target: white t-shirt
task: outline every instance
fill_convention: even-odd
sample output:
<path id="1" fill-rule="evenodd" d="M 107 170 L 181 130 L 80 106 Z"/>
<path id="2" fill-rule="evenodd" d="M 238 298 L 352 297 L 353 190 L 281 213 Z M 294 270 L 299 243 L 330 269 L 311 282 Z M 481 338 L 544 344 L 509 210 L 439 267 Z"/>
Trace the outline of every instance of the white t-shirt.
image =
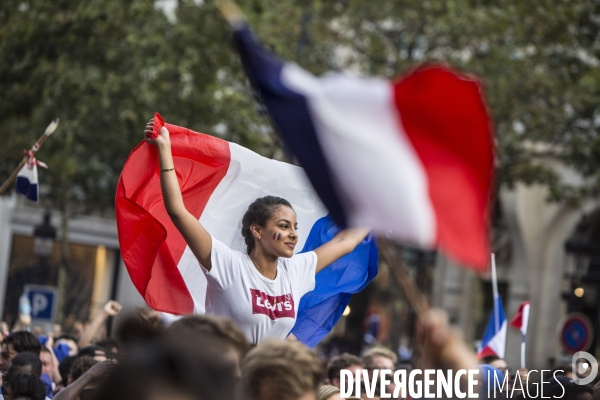
<path id="1" fill-rule="evenodd" d="M 228 317 L 235 321 L 252 344 L 257 344 L 266 338 L 272 337 L 284 339 L 294 326 L 301 297 L 315 288 L 315 275 L 318 256 L 313 251 L 295 255 L 290 258 L 279 258 L 278 263 L 277 275 L 273 281 L 262 275 L 256 268 L 248 255 L 231 249 L 213 237 L 211 259 L 212 267 L 210 271 L 202 268 L 208 281 L 206 299 L 206 313 Z"/>

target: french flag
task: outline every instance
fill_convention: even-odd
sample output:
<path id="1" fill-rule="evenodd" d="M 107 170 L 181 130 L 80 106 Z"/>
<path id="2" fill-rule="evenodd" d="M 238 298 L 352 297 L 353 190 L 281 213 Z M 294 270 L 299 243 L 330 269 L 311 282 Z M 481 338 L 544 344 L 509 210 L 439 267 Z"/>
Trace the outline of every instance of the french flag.
<path id="1" fill-rule="evenodd" d="M 16 192 L 25 196 L 29 201 L 38 202 L 38 194 L 39 190 L 38 185 L 38 175 L 37 168 L 38 162 L 35 158 L 31 158 L 21 169 L 18 173 L 16 179 Z"/>
<path id="2" fill-rule="evenodd" d="M 525 359 L 526 353 L 526 339 L 528 326 L 528 322 L 530 311 L 530 302 L 523 302 L 519 307 L 518 311 L 508 325 L 521 331 L 521 369 L 526 367 Z"/>
<path id="3" fill-rule="evenodd" d="M 520 330 L 524 337 L 527 333 L 528 323 L 530 308 L 530 302 L 523 302 L 519 307 L 517 312 L 511 321 L 509 325 L 510 326 L 519 330 Z"/>
<path id="4" fill-rule="evenodd" d="M 427 66 L 417 69 L 394 81 L 381 78 L 358 77 L 345 73 L 330 73 L 318 78 L 292 63 L 283 62 L 261 46 L 245 24 L 237 24 L 234 35 L 247 76 L 259 95 L 285 144 L 305 170 L 313 186 L 334 219 L 341 226 L 371 226 L 378 233 L 425 248 L 439 248 L 460 263 L 479 269 L 487 268 L 488 250 L 488 212 L 494 161 L 491 125 L 478 81 L 441 66 Z"/>
<path id="5" fill-rule="evenodd" d="M 175 168 L 186 207 L 212 235 L 235 250 L 247 251 L 241 232 L 242 218 L 250 203 L 261 196 L 272 195 L 287 199 L 297 213 L 300 232 L 297 250 L 309 251 L 330 240 L 339 230 L 328 216 L 327 211 L 312 188 L 303 170 L 296 166 L 265 158 L 239 145 L 173 125 L 165 124 L 170 133 L 171 145 Z M 171 221 L 165 209 L 161 192 L 157 149 L 143 141 L 133 150 L 125 164 L 118 185 L 116 197 L 116 216 L 121 255 L 134 284 L 149 306 L 156 310 L 179 315 L 205 312 L 206 279 L 196 259 Z M 301 341 L 309 345 L 315 345 L 326 335 L 341 316 L 352 294 L 362 290 L 377 274 L 378 255 L 375 242 L 370 235 L 351 253 L 317 274 L 315 290 L 302 298 L 293 332 Z M 158 114 L 155 118 L 155 132 L 160 129 L 162 120 Z"/>
<path id="6" fill-rule="evenodd" d="M 494 309 L 488 323 L 481 343 L 477 354 L 478 358 L 482 358 L 490 356 L 496 356 L 500 358 L 505 358 L 507 323 L 505 314 L 500 296 L 495 296 L 494 300 Z"/>

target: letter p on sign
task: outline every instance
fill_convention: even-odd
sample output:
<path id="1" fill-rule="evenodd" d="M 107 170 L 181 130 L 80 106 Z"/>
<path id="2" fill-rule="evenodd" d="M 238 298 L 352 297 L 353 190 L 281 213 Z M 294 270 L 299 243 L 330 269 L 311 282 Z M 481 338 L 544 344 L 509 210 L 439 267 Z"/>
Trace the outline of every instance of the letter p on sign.
<path id="1" fill-rule="evenodd" d="M 48 306 L 48 301 L 45 295 L 39 293 L 35 293 L 33 296 L 32 303 L 32 314 L 33 318 L 45 311 Z"/>

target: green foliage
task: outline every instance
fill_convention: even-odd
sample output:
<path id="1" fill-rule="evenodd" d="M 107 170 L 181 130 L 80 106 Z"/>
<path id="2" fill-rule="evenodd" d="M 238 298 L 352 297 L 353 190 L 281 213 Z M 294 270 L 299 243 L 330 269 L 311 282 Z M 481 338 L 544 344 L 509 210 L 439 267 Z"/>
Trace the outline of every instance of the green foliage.
<path id="1" fill-rule="evenodd" d="M 51 168 L 40 177 L 52 190 L 44 199 L 54 205 L 69 206 L 79 211 L 111 210 L 117 179 L 127 156 L 140 140 L 143 127 L 156 110 L 162 113 L 166 120 L 201 132 L 216 133 L 270 157 L 282 157 L 280 145 L 254 100 L 231 44 L 231 33 L 211 1 L 178 0 L 174 17 L 170 19 L 149 0 L 55 0 L 5 1 L 0 4 L 0 134 L 1 178 L 5 178 L 53 117 L 61 117 L 61 127 L 38 154 Z M 391 78 L 426 61 L 448 63 L 483 80 L 497 135 L 498 177 L 503 184 L 512 185 L 517 182 L 548 184 L 552 200 L 571 200 L 596 191 L 600 178 L 600 151 L 598 98 L 600 89 L 599 3 L 592 1 L 547 0 L 533 1 L 511 0 L 404 0 L 400 1 L 362 0 L 240 0 L 240 5 L 264 43 L 286 59 L 293 60 L 316 75 L 332 69 L 351 68 L 363 73 Z M 546 143 L 552 149 L 551 156 L 576 169 L 588 179 L 588 186 L 577 188 L 562 181 L 543 161 L 549 156 L 524 143 Z"/>

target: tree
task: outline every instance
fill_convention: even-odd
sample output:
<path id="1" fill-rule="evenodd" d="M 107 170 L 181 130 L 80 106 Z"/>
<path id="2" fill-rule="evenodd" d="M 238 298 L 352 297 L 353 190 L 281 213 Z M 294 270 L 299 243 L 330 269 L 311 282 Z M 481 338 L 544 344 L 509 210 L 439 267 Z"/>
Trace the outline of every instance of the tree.
<path id="1" fill-rule="evenodd" d="M 55 115 L 62 118 L 60 129 L 39 155 L 52 167 L 41 176 L 51 189 L 45 200 L 81 212 L 111 210 L 116 183 L 126 156 L 140 139 L 140 130 L 155 110 L 160 111 L 168 120 L 194 129 L 220 135 L 269 156 L 281 157 L 280 146 L 252 96 L 231 43 L 229 30 L 211 2 L 178 1 L 173 19 L 156 9 L 152 1 L 93 0 L 83 3 L 71 0 L 26 2 L 10 0 L 0 5 L 0 84 L 4 94 L 0 100 L 2 145 L 0 173 L 6 176 L 21 154 Z M 600 141 L 597 132 L 600 121 L 597 104 L 600 76 L 597 20 L 600 16 L 597 1 L 545 1 L 530 3 L 514 0 L 495 2 L 483 0 L 407 0 L 392 2 L 357 0 L 304 0 L 298 1 L 248 0 L 239 2 L 259 37 L 278 54 L 317 74 L 333 69 L 350 68 L 366 74 L 393 77 L 426 61 L 445 62 L 483 79 L 498 138 L 498 177 L 502 184 L 541 182 L 548 185 L 553 200 L 568 200 L 597 189 L 599 179 Z M 549 155 L 576 169 L 587 178 L 587 185 L 577 188 L 562 182 L 556 173 L 538 160 Z"/>
<path id="2" fill-rule="evenodd" d="M 596 1 L 554 1 L 524 2 L 519 0 L 487 1 L 436 0 L 370 1 L 359 0 L 329 1 L 308 0 L 294 3 L 255 0 L 242 3 L 260 37 L 284 57 L 294 60 L 316 74 L 331 69 L 350 68 L 369 75 L 378 75 L 392 78 L 424 62 L 441 62 L 478 76 L 483 80 L 490 110 L 494 120 L 497 140 L 498 178 L 500 184 L 511 186 L 518 182 L 546 184 L 549 189 L 550 200 L 571 202 L 579 199 L 582 195 L 597 194 L 600 177 L 600 139 L 598 132 L 600 117 L 598 102 L 600 87 L 600 54 L 598 22 L 600 18 L 600 4 Z M 583 185 L 562 180 L 556 170 L 544 162 L 550 157 L 576 170 L 586 179 Z"/>

